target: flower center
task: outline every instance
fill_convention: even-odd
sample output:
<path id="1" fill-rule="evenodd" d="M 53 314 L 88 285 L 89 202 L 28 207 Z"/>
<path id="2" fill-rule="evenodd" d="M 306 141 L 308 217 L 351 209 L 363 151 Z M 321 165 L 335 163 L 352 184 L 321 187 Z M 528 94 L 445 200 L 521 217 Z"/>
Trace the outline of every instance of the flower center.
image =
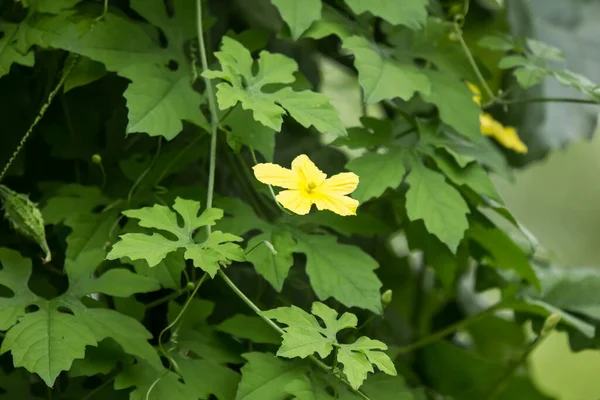
<path id="1" fill-rule="evenodd" d="M 308 190 L 308 192 L 310 192 L 317 187 L 317 184 L 313 182 L 308 182 L 307 188 Z"/>

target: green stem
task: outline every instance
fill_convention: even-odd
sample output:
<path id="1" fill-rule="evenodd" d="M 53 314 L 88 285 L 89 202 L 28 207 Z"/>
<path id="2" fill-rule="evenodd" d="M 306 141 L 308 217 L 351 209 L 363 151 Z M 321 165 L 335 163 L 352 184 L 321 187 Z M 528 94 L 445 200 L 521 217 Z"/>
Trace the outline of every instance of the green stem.
<path id="1" fill-rule="evenodd" d="M 59 81 L 53 90 L 49 94 L 46 102 L 42 106 L 38 114 L 21 140 L 15 151 L 13 153 L 0 174 L 0 182 L 4 178 L 10 167 L 23 148 L 26 142 L 39 122 L 40 122 L 51 104 L 54 98 L 58 93 L 64 84 L 67 78 L 79 59 L 79 56 L 74 56 L 69 64 L 65 68 Z"/>
<path id="2" fill-rule="evenodd" d="M 108 11 L 108 0 L 104 0 L 103 12 L 102 13 L 99 17 L 96 18 L 96 21 L 99 21 L 103 19 L 107 13 Z"/>
<path id="3" fill-rule="evenodd" d="M 506 383 L 512 376 L 519 366 L 525 362 L 531 354 L 549 335 L 542 333 L 534 339 L 526 348 L 523 352 L 518 359 L 511 363 L 503 374 L 498 380 L 491 388 L 488 393 L 485 399 L 492 400 L 496 398 L 501 393 L 504 388 Z"/>
<path id="4" fill-rule="evenodd" d="M 500 103 L 509 105 L 512 104 L 534 103 L 547 102 L 558 102 L 569 103 L 590 104 L 599 105 L 600 101 L 586 99 L 566 98 L 524 98 L 522 99 L 504 100 Z"/>
<path id="5" fill-rule="evenodd" d="M 114 381 L 117 375 L 115 374 L 108 379 L 107 379 L 100 385 L 90 391 L 87 395 L 80 399 L 83 400 L 88 400 L 92 398 L 100 391 L 106 387 Z"/>
<path id="6" fill-rule="evenodd" d="M 463 37 L 462 30 L 457 21 L 455 21 L 454 25 L 454 30 L 456 34 L 458 40 L 469 62 L 482 86 L 492 102 L 498 102 L 497 98 L 490 88 L 477 65 L 475 60 L 470 50 Z M 464 15 L 460 17 L 464 19 Z"/>
<path id="7" fill-rule="evenodd" d="M 176 162 L 191 148 L 201 139 L 201 136 L 197 136 L 184 147 L 176 156 L 172 157 L 167 165 L 156 180 L 155 185 L 159 185 L 162 181 L 166 175 L 171 169 Z"/>
<path id="8" fill-rule="evenodd" d="M 210 124 L 211 126 L 211 142 L 210 153 L 209 176 L 208 189 L 206 205 L 207 209 L 212 207 L 213 201 L 215 177 L 216 159 L 217 135 L 219 121 L 213 89 L 212 83 L 210 79 L 205 77 L 206 89 L 206 96 L 208 101 L 211 118 Z M 197 18 L 197 31 L 202 69 L 204 71 L 208 70 L 208 64 L 203 34 L 202 7 L 202 0 L 196 0 Z M 210 236 L 211 230 L 210 223 L 207 227 L 207 232 Z"/>
<path id="9" fill-rule="evenodd" d="M 253 188 L 249 182 L 244 178 L 244 175 L 241 171 L 240 167 L 231 153 L 231 152 L 226 150 L 226 155 L 228 164 L 236 179 L 239 183 L 243 191 L 246 195 L 248 200 L 252 207 L 257 213 L 260 217 L 264 219 L 266 218 L 260 205 L 260 198 L 256 196 Z"/>
<path id="10" fill-rule="evenodd" d="M 277 199 L 274 191 L 272 185 L 268 184 L 268 187 L 271 195 L 278 208 L 283 212 L 289 215 L 293 215 L 293 213 L 286 209 L 281 205 Z M 250 149 L 253 161 L 255 165 L 258 164 L 257 158 L 254 150 L 251 146 Z"/>
<path id="11" fill-rule="evenodd" d="M 182 295 L 196 288 L 199 282 L 195 282 L 194 287 L 188 287 L 188 285 L 168 295 L 151 302 L 145 305 L 145 309 L 151 309 L 171 300 L 175 300 Z"/>
<path id="12" fill-rule="evenodd" d="M 127 200 L 127 204 L 129 205 L 137 188 L 147 175 L 154 166 L 160 154 L 162 146 L 162 137 L 159 137 L 158 142 L 156 153 L 148 166 L 138 177 L 130 189 L 128 193 Z"/>
<path id="13" fill-rule="evenodd" d="M 462 320 L 443 329 L 426 336 L 411 344 L 398 349 L 399 353 L 407 353 L 442 339 L 446 336 L 465 327 L 486 317 L 505 307 L 503 303 L 499 303 L 477 314 Z"/>
<path id="14" fill-rule="evenodd" d="M 230 279 L 224 272 L 222 269 L 219 269 L 218 274 L 240 299 L 244 301 L 254 312 L 270 326 L 281 335 L 282 335 L 286 332 L 281 328 L 270 319 L 265 316 L 257 305 L 244 294 Z M 355 394 L 364 400 L 370 400 L 362 391 L 353 388 L 348 381 L 336 375 L 335 376 Z M 313 356 L 309 356 L 310 360 L 319 368 L 324 371 L 330 373 L 334 372 L 332 368 Z"/>
<path id="15" fill-rule="evenodd" d="M 252 173 L 250 171 L 248 166 L 240 154 L 236 152 L 236 157 L 238 162 L 241 166 L 242 173 L 247 181 L 252 193 L 255 194 L 259 202 L 263 204 L 271 211 L 277 215 L 277 209 L 260 193 L 256 189 L 252 183 L 253 179 Z M 271 193 L 273 193 L 272 188 L 271 189 Z"/>
<path id="16" fill-rule="evenodd" d="M 171 360 L 171 358 L 166 351 L 162 348 L 162 338 L 165 332 L 166 332 L 176 325 L 183 316 L 188 307 L 200 288 L 207 277 L 207 273 L 204 273 L 200 280 L 196 285 L 192 293 L 185 303 L 181 310 L 174 320 L 161 331 L 159 335 L 159 349 L 167 359 Z"/>

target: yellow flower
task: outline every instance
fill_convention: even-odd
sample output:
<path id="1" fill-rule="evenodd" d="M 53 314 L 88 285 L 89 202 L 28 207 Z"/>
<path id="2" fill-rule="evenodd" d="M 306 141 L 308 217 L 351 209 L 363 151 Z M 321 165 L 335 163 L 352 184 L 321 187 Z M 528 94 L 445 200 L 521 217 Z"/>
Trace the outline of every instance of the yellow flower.
<path id="1" fill-rule="evenodd" d="M 263 163 L 253 166 L 255 176 L 260 182 L 287 189 L 282 191 L 276 196 L 276 200 L 286 208 L 297 214 L 303 215 L 308 214 L 313 204 L 320 210 L 330 210 L 340 215 L 355 215 L 359 202 L 347 196 L 355 190 L 359 182 L 359 178 L 356 174 L 348 172 L 335 175 L 329 178 L 320 170 L 316 166 L 304 153 L 293 160 L 291 170 L 272 163 Z"/>
<path id="2" fill-rule="evenodd" d="M 480 116 L 480 120 L 481 132 L 485 135 L 495 138 L 500 144 L 506 148 L 511 149 L 519 153 L 527 153 L 528 149 L 527 147 L 520 139 L 515 128 L 503 126 L 500 122 L 494 119 L 490 114 L 482 113 Z M 481 105 L 481 92 L 477 86 L 467 81 L 467 85 L 474 94 L 473 101 L 479 105 Z"/>
<path id="3" fill-rule="evenodd" d="M 527 153 L 528 149 L 526 145 L 521 141 L 517 134 L 517 131 L 512 127 L 506 127 L 494 119 L 491 115 L 485 113 L 480 115 L 481 132 L 485 135 L 493 137 L 502 145 L 506 148 L 511 149 L 519 153 Z"/>

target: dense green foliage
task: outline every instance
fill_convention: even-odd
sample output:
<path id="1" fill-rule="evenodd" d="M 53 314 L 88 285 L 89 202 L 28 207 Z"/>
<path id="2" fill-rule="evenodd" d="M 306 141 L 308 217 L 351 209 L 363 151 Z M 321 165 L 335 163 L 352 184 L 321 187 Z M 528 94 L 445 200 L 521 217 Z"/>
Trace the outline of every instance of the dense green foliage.
<path id="1" fill-rule="evenodd" d="M 5 0 L 0 3 L 0 195 L 6 218 L 0 229 L 0 399 L 304 400 L 549 399 L 531 382 L 525 358 L 554 328 L 568 332 L 573 350 L 598 348 L 596 330 L 600 322 L 600 276 L 595 270 L 561 270 L 540 255 L 538 243 L 505 207 L 489 176 L 511 177 L 515 156 L 502 135 L 510 133 L 498 121 L 493 136 L 482 135 L 483 112 L 502 120 L 506 108 L 528 100 L 514 95 L 549 78 L 579 90 L 587 103 L 600 102 L 600 90 L 584 76 L 555 67 L 562 59 L 561 51 L 540 42 L 494 31 L 468 36 L 470 24 L 487 19 L 506 31 L 502 8 L 487 9 L 467 1 L 417 0 L 112 0 Z M 354 216 L 313 209 L 309 215 L 295 215 L 275 201 L 273 189 L 254 178 L 252 166 L 269 161 L 287 167 L 300 154 L 306 154 L 329 176 L 348 170 L 361 177 L 352 197 L 362 203 Z M 324 59 L 355 75 L 362 91 L 361 126 L 348 126 L 321 87 L 329 78 Z M 495 288 L 500 300 L 492 304 L 482 293 Z M 467 82 L 481 87 L 480 105 Z M 524 325 L 531 323 L 535 337 L 525 335 Z M 504 76 L 501 91 L 492 77 Z"/>

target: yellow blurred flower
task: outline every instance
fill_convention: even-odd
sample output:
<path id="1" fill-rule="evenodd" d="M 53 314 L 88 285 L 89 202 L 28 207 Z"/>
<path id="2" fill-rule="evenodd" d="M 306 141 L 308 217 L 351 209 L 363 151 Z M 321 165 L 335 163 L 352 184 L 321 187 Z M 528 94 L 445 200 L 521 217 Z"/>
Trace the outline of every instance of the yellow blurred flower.
<path id="1" fill-rule="evenodd" d="M 347 196 L 355 190 L 359 182 L 359 177 L 355 174 L 350 172 L 340 173 L 329 178 L 304 154 L 295 158 L 292 163 L 292 168 L 288 169 L 272 163 L 265 163 L 257 164 L 253 168 L 256 177 L 260 182 L 287 189 L 277 193 L 276 200 L 284 207 L 297 214 L 303 215 L 308 214 L 313 204 L 320 210 L 329 210 L 342 216 L 355 215 L 360 202 Z"/>
<path id="2" fill-rule="evenodd" d="M 528 149 L 527 147 L 520 139 L 515 128 L 511 127 L 505 127 L 490 115 L 486 113 L 480 114 L 480 120 L 481 130 L 483 134 L 493 137 L 503 146 L 506 148 L 511 149 L 519 153 L 527 153 Z"/>
<path id="3" fill-rule="evenodd" d="M 511 149 L 519 153 L 527 153 L 528 149 L 526 145 L 521 141 L 514 127 L 505 127 L 498 121 L 493 118 L 490 114 L 482 113 L 480 116 L 480 120 L 481 132 L 485 135 L 495 138 L 500 144 L 506 148 Z M 474 94 L 473 101 L 479 105 L 481 105 L 481 92 L 477 86 L 467 81 L 467 85 Z"/>
<path id="4" fill-rule="evenodd" d="M 481 105 L 481 93 L 478 87 L 475 85 L 469 82 L 467 82 L 467 85 L 474 95 L 472 99 L 476 104 Z"/>

